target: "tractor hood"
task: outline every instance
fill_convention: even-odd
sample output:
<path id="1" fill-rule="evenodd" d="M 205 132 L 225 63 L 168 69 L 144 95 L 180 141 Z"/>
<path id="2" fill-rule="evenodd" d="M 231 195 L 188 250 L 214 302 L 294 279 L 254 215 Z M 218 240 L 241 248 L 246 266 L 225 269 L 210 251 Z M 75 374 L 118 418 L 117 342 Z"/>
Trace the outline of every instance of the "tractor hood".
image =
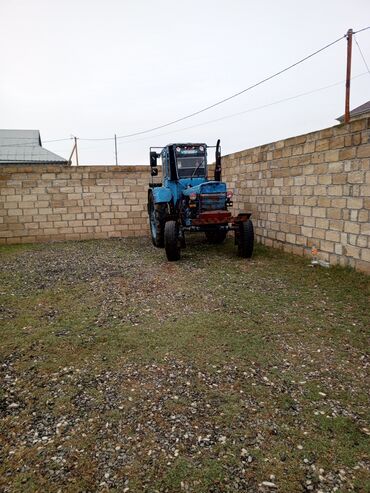
<path id="1" fill-rule="evenodd" d="M 226 193 L 226 185 L 224 182 L 212 181 L 208 181 L 192 187 L 187 188 L 183 191 L 183 195 L 188 196 L 193 193 L 200 194 L 222 193 Z"/>

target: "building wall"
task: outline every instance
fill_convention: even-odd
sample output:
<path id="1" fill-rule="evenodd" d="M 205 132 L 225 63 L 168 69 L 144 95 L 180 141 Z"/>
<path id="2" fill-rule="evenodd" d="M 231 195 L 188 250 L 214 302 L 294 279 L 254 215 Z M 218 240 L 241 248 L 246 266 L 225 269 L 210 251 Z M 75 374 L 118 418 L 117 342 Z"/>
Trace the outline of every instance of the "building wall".
<path id="1" fill-rule="evenodd" d="M 235 212 L 246 210 L 252 211 L 258 240 L 266 245 L 282 248 L 286 251 L 301 255 L 310 254 L 313 244 L 319 249 L 319 258 L 334 264 L 348 265 L 370 273 L 370 119 L 364 118 L 345 125 L 341 125 L 246 150 L 227 156 L 223 160 L 223 178 L 234 191 Z"/>
<path id="2" fill-rule="evenodd" d="M 0 243 L 22 243 L 59 240 L 119 237 L 144 235 L 148 233 L 146 208 L 147 187 L 150 176 L 149 166 L 89 166 L 73 167 L 58 165 L 48 166 L 42 165 L 18 166 L 0 166 Z"/>

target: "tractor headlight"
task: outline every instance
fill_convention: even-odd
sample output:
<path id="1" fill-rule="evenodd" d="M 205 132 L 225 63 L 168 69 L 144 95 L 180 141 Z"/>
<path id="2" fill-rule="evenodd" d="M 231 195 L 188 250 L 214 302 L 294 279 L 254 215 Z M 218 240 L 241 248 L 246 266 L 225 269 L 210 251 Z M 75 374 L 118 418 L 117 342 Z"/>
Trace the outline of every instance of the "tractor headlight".
<path id="1" fill-rule="evenodd" d="M 193 192 L 194 193 L 189 194 L 189 200 L 192 201 L 196 201 L 197 197 L 197 194 Z"/>

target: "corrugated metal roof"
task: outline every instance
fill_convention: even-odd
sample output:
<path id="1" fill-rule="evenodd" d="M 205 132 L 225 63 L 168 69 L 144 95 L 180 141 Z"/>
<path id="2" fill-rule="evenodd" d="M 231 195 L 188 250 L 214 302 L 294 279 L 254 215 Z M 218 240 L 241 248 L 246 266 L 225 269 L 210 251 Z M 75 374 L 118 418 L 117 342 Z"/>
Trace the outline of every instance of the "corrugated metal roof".
<path id="1" fill-rule="evenodd" d="M 354 117 L 357 116 L 370 112 L 370 101 L 367 102 L 350 111 L 350 117 Z M 336 119 L 341 122 L 345 121 L 344 120 L 344 115 L 341 116 Z"/>
<path id="2" fill-rule="evenodd" d="M 0 129 L 0 164 L 23 164 L 42 163 L 67 164 L 67 160 L 42 147 L 40 133 L 38 130 L 24 130 Z"/>

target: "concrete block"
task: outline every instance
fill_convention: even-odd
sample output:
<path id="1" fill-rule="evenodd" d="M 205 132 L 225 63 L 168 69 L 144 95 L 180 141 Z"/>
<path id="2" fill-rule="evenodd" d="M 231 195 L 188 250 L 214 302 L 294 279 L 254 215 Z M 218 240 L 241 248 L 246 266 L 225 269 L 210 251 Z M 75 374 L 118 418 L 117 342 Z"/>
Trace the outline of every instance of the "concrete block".
<path id="1" fill-rule="evenodd" d="M 320 250 L 331 253 L 335 252 L 334 251 L 334 244 L 332 241 L 322 240 L 321 239 L 320 246 Z"/>
<path id="2" fill-rule="evenodd" d="M 328 208 L 327 211 L 327 218 L 332 219 L 341 219 L 342 217 L 342 210 L 338 208 Z"/>
<path id="3" fill-rule="evenodd" d="M 318 178 L 318 182 L 319 184 L 328 185 L 332 183 L 332 175 L 328 174 L 327 175 L 323 174 L 325 175 L 320 175 Z"/>
<path id="4" fill-rule="evenodd" d="M 345 233 L 358 234 L 360 233 L 360 225 L 356 223 L 351 223 L 353 222 L 346 221 L 344 225 L 344 231 Z"/>
<path id="5" fill-rule="evenodd" d="M 327 231 L 325 237 L 326 240 L 333 242 L 340 242 L 340 233 L 337 231 Z"/>
<path id="6" fill-rule="evenodd" d="M 357 209 L 362 209 L 363 207 L 364 200 L 361 198 L 357 198 L 349 197 L 347 200 L 347 206 L 348 208 Z"/>
<path id="7" fill-rule="evenodd" d="M 362 145 L 357 148 L 357 157 L 360 158 L 366 158 L 370 157 L 370 144 L 364 144 L 366 145 Z"/>
<path id="8" fill-rule="evenodd" d="M 316 152 L 325 151 L 329 149 L 329 139 L 327 138 L 325 139 L 321 139 L 316 141 L 315 146 L 315 150 Z"/>

